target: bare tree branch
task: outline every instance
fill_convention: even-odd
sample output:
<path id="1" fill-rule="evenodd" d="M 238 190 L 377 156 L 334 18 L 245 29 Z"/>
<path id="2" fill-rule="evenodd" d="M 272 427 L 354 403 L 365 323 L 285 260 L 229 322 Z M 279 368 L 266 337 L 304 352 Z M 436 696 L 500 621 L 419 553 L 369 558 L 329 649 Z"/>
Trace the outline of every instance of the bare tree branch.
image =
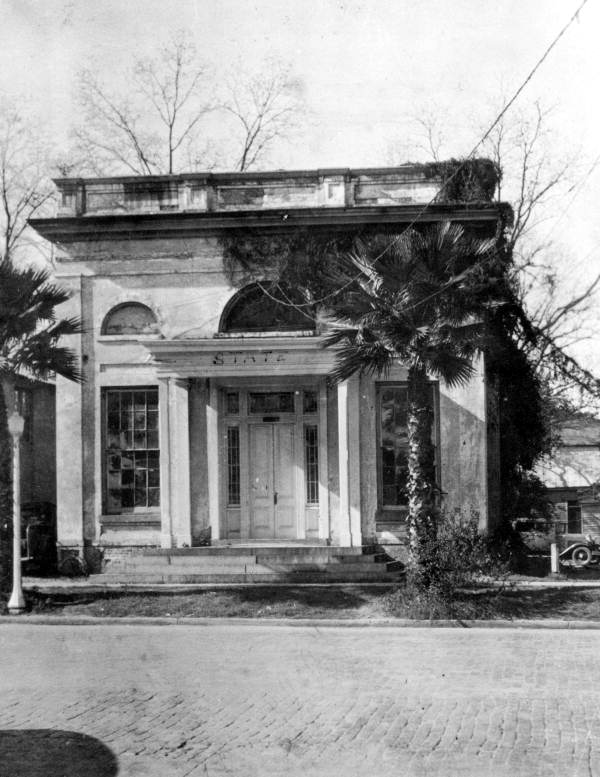
<path id="1" fill-rule="evenodd" d="M 237 73 L 229 77 L 226 84 L 226 94 L 220 105 L 221 109 L 232 117 L 235 131 L 239 135 L 241 148 L 234 167 L 241 171 L 248 170 L 263 160 L 265 155 L 271 148 L 275 141 L 288 135 L 295 129 L 298 117 L 304 108 L 301 97 L 299 84 L 291 75 L 289 67 L 279 61 L 271 59 L 264 62 L 261 71 L 253 75 L 245 77 Z"/>
<path id="2" fill-rule="evenodd" d="M 190 37 L 179 32 L 155 57 L 135 60 L 127 81 L 126 91 L 120 92 L 103 84 L 98 76 L 90 70 L 82 71 L 79 76 L 78 100 L 83 112 L 84 122 L 73 130 L 78 151 L 95 173 L 101 168 L 104 173 L 116 173 L 126 171 L 144 175 L 176 172 L 181 167 L 177 152 L 186 140 L 195 141 L 203 118 L 214 108 L 208 67 L 199 60 L 195 46 Z"/>
<path id="3" fill-rule="evenodd" d="M 31 120 L 26 120 L 13 103 L 3 99 L 0 103 L 0 259 L 7 258 L 14 259 L 23 248 L 34 246 L 48 262 L 52 259 L 46 243 L 29 231 L 28 218 L 48 213 L 54 197 L 54 189 L 47 175 L 47 150 L 43 142 L 40 130 Z"/>

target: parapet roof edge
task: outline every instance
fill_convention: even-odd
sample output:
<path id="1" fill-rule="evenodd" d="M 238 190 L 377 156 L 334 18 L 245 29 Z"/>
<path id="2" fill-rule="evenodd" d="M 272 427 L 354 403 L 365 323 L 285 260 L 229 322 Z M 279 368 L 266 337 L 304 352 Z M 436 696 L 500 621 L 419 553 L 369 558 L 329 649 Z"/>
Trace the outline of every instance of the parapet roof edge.
<path id="1" fill-rule="evenodd" d="M 353 168 L 345 167 L 290 170 L 284 169 L 265 171 L 250 171 L 196 172 L 169 174 L 92 177 L 60 177 L 52 179 L 56 185 L 65 184 L 73 185 L 91 183 L 120 183 L 144 181 L 184 181 L 189 180 L 212 181 L 239 179 L 246 180 L 330 176 L 350 176 L 384 174 L 392 174 L 396 172 L 424 172 L 431 167 L 431 163 L 403 163 L 405 164 L 389 167 L 367 167 Z"/>

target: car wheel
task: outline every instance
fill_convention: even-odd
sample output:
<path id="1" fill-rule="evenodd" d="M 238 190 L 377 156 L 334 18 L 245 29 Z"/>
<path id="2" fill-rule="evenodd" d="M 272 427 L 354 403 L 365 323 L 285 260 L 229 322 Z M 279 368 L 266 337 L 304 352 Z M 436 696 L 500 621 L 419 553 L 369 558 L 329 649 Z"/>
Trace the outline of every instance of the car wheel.
<path id="1" fill-rule="evenodd" d="M 578 567 L 582 567 L 586 566 L 591 562 L 592 558 L 592 551 L 586 546 L 582 545 L 574 548 L 571 554 L 571 558 L 573 566 Z"/>

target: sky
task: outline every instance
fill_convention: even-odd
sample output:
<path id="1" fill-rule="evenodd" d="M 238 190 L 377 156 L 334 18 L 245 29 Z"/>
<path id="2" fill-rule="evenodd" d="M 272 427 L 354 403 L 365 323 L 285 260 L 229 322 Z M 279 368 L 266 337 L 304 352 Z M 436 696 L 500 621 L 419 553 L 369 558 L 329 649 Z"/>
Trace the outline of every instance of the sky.
<path id="1" fill-rule="evenodd" d="M 582 0 L 281 0 L 0 0 L 0 92 L 11 95 L 39 116 L 58 146 L 64 145 L 77 109 L 73 97 L 76 72 L 88 66 L 118 81 L 134 57 L 153 54 L 169 35 L 185 28 L 194 39 L 202 57 L 222 73 L 233 64 L 252 70 L 268 55 L 288 61 L 301 86 L 307 109 L 303 133 L 277 148 L 269 161 L 275 168 L 356 167 L 385 165 L 405 150 L 414 158 L 414 148 L 406 140 L 415 131 L 415 119 L 426 107 L 444 118 L 446 156 L 459 156 L 471 150 L 496 115 L 501 95 L 512 96 Z M 550 109 L 548 152 L 558 160 L 576 152 L 572 183 L 578 185 L 571 195 L 553 203 L 545 227 L 559 242 L 565 286 L 585 283 L 600 271 L 600 165 L 585 177 L 600 153 L 598 128 L 600 124 L 600 50 L 596 39 L 600 24 L 600 0 L 589 0 L 526 87 L 510 112 L 527 111 L 537 99 Z M 595 339 L 577 346 L 577 355 L 600 368 L 600 324 Z"/>

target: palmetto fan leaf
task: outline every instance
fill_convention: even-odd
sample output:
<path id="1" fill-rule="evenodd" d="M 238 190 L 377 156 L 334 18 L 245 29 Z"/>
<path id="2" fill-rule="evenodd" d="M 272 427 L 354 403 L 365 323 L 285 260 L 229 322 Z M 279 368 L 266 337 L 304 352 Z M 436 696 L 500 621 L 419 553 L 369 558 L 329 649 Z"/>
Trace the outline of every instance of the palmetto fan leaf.
<path id="1" fill-rule="evenodd" d="M 33 377 L 45 378 L 49 373 L 55 373 L 80 383 L 81 377 L 75 354 L 60 343 L 61 338 L 80 333 L 80 321 L 75 318 L 57 319 L 56 307 L 69 299 L 69 293 L 52 282 L 48 272 L 29 268 L 16 268 L 10 260 L 5 258 L 0 263 L 0 379 L 11 382 L 16 374 L 23 373 Z"/>
<path id="2" fill-rule="evenodd" d="M 411 228 L 398 236 L 357 242 L 354 251 L 329 269 L 329 282 L 342 291 L 331 298 L 328 312 L 332 327 L 325 339 L 325 347 L 335 347 L 336 358 L 331 377 L 339 382 L 357 374 L 386 375 L 396 363 L 406 367 L 407 383 L 408 477 L 410 558 L 418 559 L 420 536 L 431 533 L 435 511 L 433 494 L 438 492 L 431 441 L 433 413 L 429 378 L 438 378 L 451 388 L 466 384 L 474 375 L 473 357 L 486 343 L 488 317 L 495 308 L 510 302 L 503 279 L 503 268 L 492 240 L 475 240 L 468 237 L 460 225 L 445 223 L 419 231 Z"/>

